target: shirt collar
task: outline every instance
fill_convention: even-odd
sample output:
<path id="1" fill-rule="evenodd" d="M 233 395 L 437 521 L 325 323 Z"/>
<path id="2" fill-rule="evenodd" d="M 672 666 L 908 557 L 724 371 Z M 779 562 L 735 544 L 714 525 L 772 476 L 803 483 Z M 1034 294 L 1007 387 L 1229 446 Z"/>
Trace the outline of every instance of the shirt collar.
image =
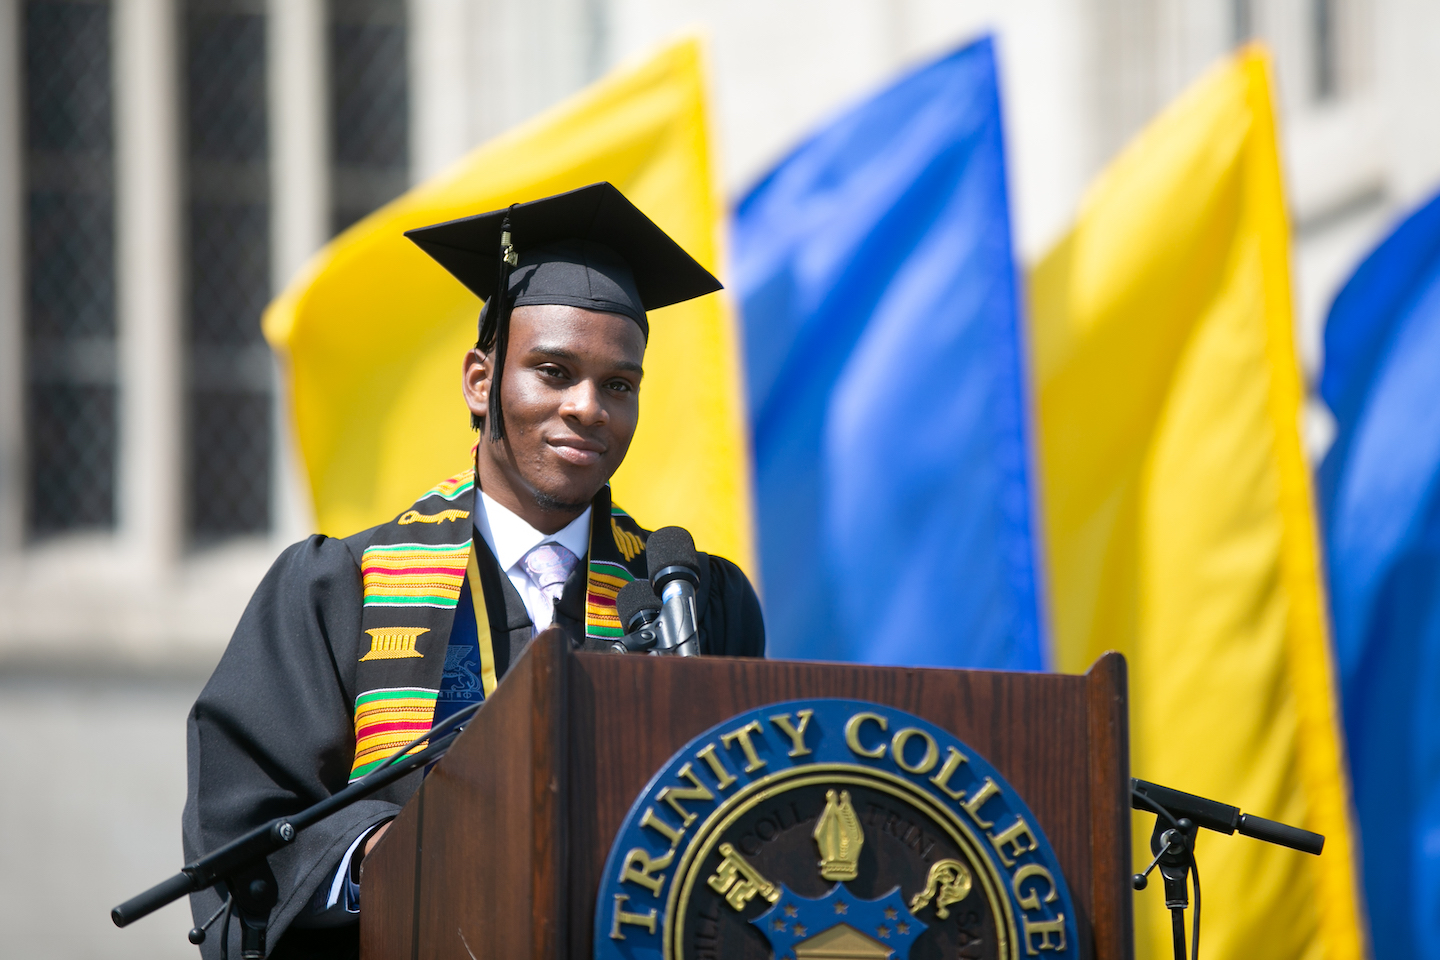
<path id="1" fill-rule="evenodd" d="M 579 558 L 585 557 L 589 550 L 590 524 L 593 508 L 587 506 L 584 512 L 564 528 L 554 534 L 545 534 L 535 529 L 524 520 L 477 488 L 477 494 L 474 513 L 474 525 L 491 550 L 502 570 L 509 570 L 534 547 L 546 542 L 559 543 Z"/>

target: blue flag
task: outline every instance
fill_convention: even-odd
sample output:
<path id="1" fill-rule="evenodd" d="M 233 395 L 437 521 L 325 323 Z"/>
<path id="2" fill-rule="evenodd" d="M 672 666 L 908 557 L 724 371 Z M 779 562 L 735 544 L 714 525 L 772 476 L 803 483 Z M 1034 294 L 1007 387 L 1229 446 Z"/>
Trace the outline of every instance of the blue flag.
<path id="1" fill-rule="evenodd" d="M 1319 484 L 1332 602 L 1336 654 L 1363 856 L 1364 881 L 1376 957 L 1440 957 L 1440 201 L 1438 197 L 1405 221 L 1365 261 L 1336 298 L 1326 324 L 1322 395 L 1338 421 L 1337 438 L 1321 467 Z"/>
<path id="2" fill-rule="evenodd" d="M 915 71 L 829 124 L 786 158 L 739 203 L 733 232 L 735 271 L 743 311 L 753 427 L 761 563 L 770 655 L 893 664 L 1038 669 L 1043 665 L 1039 627 L 1026 399 L 994 47 L 988 37 Z"/>

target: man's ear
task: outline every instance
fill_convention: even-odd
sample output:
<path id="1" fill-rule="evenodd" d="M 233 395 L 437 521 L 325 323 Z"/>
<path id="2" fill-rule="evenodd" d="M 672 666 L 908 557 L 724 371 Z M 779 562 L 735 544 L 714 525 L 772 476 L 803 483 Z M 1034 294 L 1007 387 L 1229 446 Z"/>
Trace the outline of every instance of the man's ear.
<path id="1" fill-rule="evenodd" d="M 462 389 L 471 417 L 472 428 L 478 429 L 483 422 L 488 409 L 489 392 L 491 381 L 491 367 L 489 355 L 477 347 L 467 351 L 464 360 L 462 378 Z"/>

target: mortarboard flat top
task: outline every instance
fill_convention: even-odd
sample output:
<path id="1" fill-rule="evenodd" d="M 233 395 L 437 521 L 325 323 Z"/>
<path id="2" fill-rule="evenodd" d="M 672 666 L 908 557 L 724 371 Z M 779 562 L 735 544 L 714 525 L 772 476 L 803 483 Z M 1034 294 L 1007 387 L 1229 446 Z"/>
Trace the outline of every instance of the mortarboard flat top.
<path id="1" fill-rule="evenodd" d="M 487 304 L 498 284 L 502 223 L 508 216 L 512 242 L 520 259 L 507 284 L 517 306 L 529 303 L 560 303 L 625 314 L 648 330 L 644 312 L 720 290 L 720 282 L 607 181 L 500 210 L 407 231 L 406 235 Z"/>

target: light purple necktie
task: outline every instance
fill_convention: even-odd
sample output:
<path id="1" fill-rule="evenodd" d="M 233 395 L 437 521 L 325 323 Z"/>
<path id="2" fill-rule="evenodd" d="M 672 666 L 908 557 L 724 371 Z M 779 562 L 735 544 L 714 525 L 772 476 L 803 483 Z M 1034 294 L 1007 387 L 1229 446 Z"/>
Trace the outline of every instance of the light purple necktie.
<path id="1" fill-rule="evenodd" d="M 549 602 L 552 611 L 562 592 L 564 584 L 578 561 L 578 557 L 564 546 L 554 542 L 546 542 L 535 547 L 522 557 L 520 562 L 523 569 Z M 548 627 L 553 620 L 548 620 L 543 624 L 536 623 L 539 628 Z"/>

